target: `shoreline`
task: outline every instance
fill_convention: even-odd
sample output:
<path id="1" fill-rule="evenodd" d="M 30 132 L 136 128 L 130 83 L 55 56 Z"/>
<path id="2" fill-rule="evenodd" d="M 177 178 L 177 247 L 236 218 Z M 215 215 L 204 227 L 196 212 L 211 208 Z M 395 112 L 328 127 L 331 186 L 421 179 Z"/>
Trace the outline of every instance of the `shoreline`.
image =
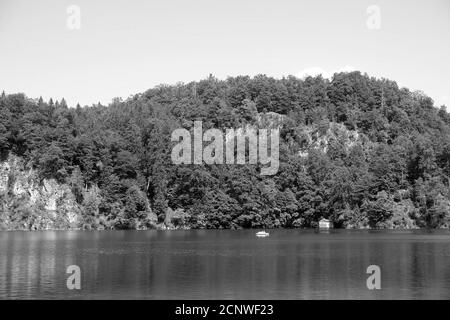
<path id="1" fill-rule="evenodd" d="M 137 231 L 141 232 L 150 231 L 164 231 L 168 232 L 179 231 L 252 231 L 257 232 L 262 230 L 271 231 L 275 231 L 280 230 L 285 231 L 289 230 L 296 231 L 315 231 L 321 233 L 328 233 L 344 231 L 357 231 L 380 232 L 388 231 L 395 232 L 418 231 L 426 231 L 430 232 L 450 230 L 450 228 L 399 228 L 395 229 L 389 228 L 378 229 L 362 228 L 334 228 L 330 229 L 310 228 L 253 228 L 231 229 L 224 229 L 226 228 L 218 229 L 196 228 L 163 228 L 141 229 L 92 229 L 74 228 L 72 229 L 37 229 L 33 230 L 25 229 L 14 229 L 0 230 L 0 232 L 33 232 L 56 231 L 74 231 L 97 232 L 122 231 Z"/>

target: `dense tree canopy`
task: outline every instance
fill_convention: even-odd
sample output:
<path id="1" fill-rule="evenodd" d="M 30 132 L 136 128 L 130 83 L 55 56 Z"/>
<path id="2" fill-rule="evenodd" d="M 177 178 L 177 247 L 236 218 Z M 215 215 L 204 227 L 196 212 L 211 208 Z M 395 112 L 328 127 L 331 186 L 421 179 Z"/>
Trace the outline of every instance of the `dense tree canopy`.
<path id="1" fill-rule="evenodd" d="M 162 85 L 124 100 L 116 99 L 108 106 L 98 105 L 69 108 L 64 100 L 56 102 L 30 99 L 22 94 L 2 95 L 0 99 L 0 153 L 3 160 L 11 153 L 23 158 L 40 173 L 42 179 L 55 178 L 58 182 L 70 185 L 78 203 L 84 208 L 85 225 L 94 228 L 133 228 L 146 223 L 150 209 L 156 213 L 161 223 L 172 217 L 176 224 L 200 228 L 295 227 L 315 227 L 320 217 L 330 218 L 340 227 L 404 228 L 415 227 L 450 227 L 450 116 L 444 107 L 435 107 L 432 100 L 422 93 L 399 88 L 394 81 L 373 78 L 359 72 L 335 74 L 331 81 L 320 77 L 274 79 L 264 75 L 254 77 L 240 76 L 222 81 L 212 77 L 188 84 Z M 224 129 L 256 124 L 260 115 L 270 113 L 283 115 L 280 131 L 280 168 L 275 176 L 260 176 L 258 165 L 174 165 L 171 161 L 171 132 L 177 128 L 191 128 L 196 120 L 203 120 L 203 127 Z"/>

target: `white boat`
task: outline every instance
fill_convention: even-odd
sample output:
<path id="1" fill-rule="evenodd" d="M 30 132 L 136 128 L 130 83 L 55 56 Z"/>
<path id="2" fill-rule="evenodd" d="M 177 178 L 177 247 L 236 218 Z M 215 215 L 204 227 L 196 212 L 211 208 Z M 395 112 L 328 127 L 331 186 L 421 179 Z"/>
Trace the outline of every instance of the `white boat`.
<path id="1" fill-rule="evenodd" d="M 269 233 L 264 231 L 260 231 L 256 233 L 256 236 L 259 237 L 265 237 L 269 236 Z"/>

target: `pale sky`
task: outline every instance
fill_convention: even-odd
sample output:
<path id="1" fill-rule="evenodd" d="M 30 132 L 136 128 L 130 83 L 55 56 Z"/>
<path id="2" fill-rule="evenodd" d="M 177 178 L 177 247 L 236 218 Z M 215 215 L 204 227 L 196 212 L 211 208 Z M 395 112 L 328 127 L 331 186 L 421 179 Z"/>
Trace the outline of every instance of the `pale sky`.
<path id="1" fill-rule="evenodd" d="M 436 105 L 445 104 L 450 107 L 450 1 L 446 0 L 369 0 L 317 0 L 311 1 L 289 0 L 188 0 L 115 0 L 0 0 L 0 89 L 8 93 L 22 92 L 33 98 L 65 98 L 70 106 L 101 102 L 107 105 L 115 96 L 124 98 L 162 83 L 172 84 L 203 79 L 212 74 L 223 80 L 228 76 L 265 74 L 276 77 L 322 72 L 326 76 L 337 70 L 359 70 L 373 76 L 389 78 L 413 90 L 421 90 L 435 100 Z M 69 5 L 77 5 L 81 10 L 79 30 L 72 30 L 67 27 Z M 369 5 L 376 5 L 380 10 L 380 29 L 368 29 L 367 22 L 373 11 L 366 13 Z"/>

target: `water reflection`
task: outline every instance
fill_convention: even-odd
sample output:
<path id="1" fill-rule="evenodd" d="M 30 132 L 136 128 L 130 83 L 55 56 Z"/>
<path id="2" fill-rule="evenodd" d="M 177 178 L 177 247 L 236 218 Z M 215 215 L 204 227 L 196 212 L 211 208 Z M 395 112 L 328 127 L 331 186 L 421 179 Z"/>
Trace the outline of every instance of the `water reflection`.
<path id="1" fill-rule="evenodd" d="M 256 238 L 253 231 L 110 231 L 98 232 L 78 231 L 0 232 L 0 298 L 81 298 L 85 299 L 108 298 L 183 299 L 433 299 L 450 299 L 450 235 L 449 231 L 423 232 L 338 231 L 334 230 L 324 233 L 311 230 L 273 230 L 268 238 Z M 66 287 L 66 267 L 74 264 L 80 266 L 82 274 L 82 290 L 69 291 Z M 382 290 L 368 290 L 366 286 L 366 268 L 373 264 L 380 266 L 382 273 Z"/>

